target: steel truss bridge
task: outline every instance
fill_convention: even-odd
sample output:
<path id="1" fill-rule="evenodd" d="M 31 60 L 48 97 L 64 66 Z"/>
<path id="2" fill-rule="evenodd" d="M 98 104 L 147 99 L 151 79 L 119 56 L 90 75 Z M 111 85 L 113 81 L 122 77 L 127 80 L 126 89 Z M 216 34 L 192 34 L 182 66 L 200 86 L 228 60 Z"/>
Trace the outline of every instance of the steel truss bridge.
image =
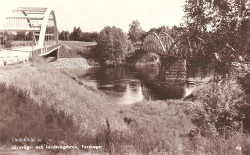
<path id="1" fill-rule="evenodd" d="M 169 64 L 170 63 L 178 59 L 195 59 L 198 55 L 202 55 L 204 56 L 203 50 L 201 45 L 204 44 L 204 39 L 203 41 L 200 37 L 199 39 L 199 43 L 192 42 L 188 37 L 185 37 L 185 39 L 183 39 L 184 37 L 183 36 L 179 36 L 175 39 L 172 38 L 169 34 L 165 32 L 158 34 L 154 32 L 150 32 L 144 39 L 140 48 L 137 48 L 137 50 L 136 55 L 132 56 L 134 57 L 133 62 L 129 62 L 133 64 L 133 65 L 146 54 L 150 52 L 155 53 L 161 56 L 162 59 L 168 59 Z"/>
<path id="2" fill-rule="evenodd" d="M 19 7 L 12 10 L 12 13 L 6 17 L 5 23 L 2 25 L 0 25 L 0 50 L 1 48 L 0 55 L 0 63 L 19 62 L 30 57 L 39 56 L 54 55 L 57 59 L 59 54 L 59 49 L 61 46 L 58 41 L 58 32 L 56 18 L 53 8 L 49 7 L 48 8 L 42 7 Z M 29 36 L 29 40 L 23 38 L 19 40 L 15 39 L 15 41 L 10 37 L 16 35 L 21 33 L 25 36 Z M 11 47 L 7 47 L 6 40 L 11 40 Z"/>
<path id="3" fill-rule="evenodd" d="M 200 47 L 194 44 L 189 40 L 188 39 L 184 41 L 179 37 L 178 36 L 175 40 L 167 33 L 166 32 L 158 34 L 154 32 L 150 32 L 144 39 L 140 48 L 137 53 L 139 53 L 136 58 L 132 64 L 134 64 L 140 59 L 147 53 L 151 52 L 160 55 L 161 59 L 161 65 L 163 68 L 163 72 L 165 73 L 165 77 L 163 79 L 171 81 L 180 81 L 178 80 L 185 81 L 187 78 L 187 64 L 186 60 L 194 58 L 197 54 L 200 48 Z M 184 46 L 183 43 L 188 45 L 190 46 Z M 189 47 L 188 49 L 186 48 Z"/>
<path id="4" fill-rule="evenodd" d="M 200 49 L 199 45 L 194 44 L 196 43 L 191 43 L 191 41 L 187 38 L 186 37 L 185 41 L 180 37 L 178 37 L 175 39 L 172 38 L 169 34 L 165 32 L 158 34 L 157 34 L 154 32 L 150 32 L 145 38 L 140 49 L 143 52 L 152 52 L 160 55 L 166 57 L 173 57 L 181 59 L 190 59 L 194 57 L 199 53 Z M 187 44 L 189 48 L 188 48 L 182 45 L 185 44 Z M 199 42 L 203 43 L 204 42 L 201 38 L 200 40 L 202 40 Z"/>
<path id="5" fill-rule="evenodd" d="M 174 39 L 167 33 L 163 33 L 157 34 L 154 32 L 150 32 L 144 39 L 141 47 L 137 53 L 139 53 L 131 64 L 134 64 L 147 53 L 151 52 L 157 54 L 161 56 L 161 66 L 166 69 L 162 69 L 165 74 L 165 80 L 177 79 L 184 80 L 187 78 L 187 60 L 194 60 L 194 62 L 197 57 L 204 56 L 202 45 L 206 42 L 200 38 L 196 38 L 196 41 L 194 42 L 188 37 L 180 36 Z M 237 62 L 232 62 L 232 65 L 238 67 L 242 67 L 249 70 L 249 64 L 244 62 L 240 55 L 238 59 L 236 56 L 235 61 Z M 221 61 L 221 56 L 224 57 L 215 52 L 214 55 L 215 60 L 219 62 Z M 234 52 L 236 51 L 227 43 L 225 47 Z"/>

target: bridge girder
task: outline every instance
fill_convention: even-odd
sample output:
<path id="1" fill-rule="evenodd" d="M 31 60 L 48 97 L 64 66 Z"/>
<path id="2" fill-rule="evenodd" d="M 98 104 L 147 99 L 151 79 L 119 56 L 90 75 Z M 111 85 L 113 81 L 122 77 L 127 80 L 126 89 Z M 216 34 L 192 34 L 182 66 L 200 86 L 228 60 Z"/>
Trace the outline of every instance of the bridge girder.
<path id="1" fill-rule="evenodd" d="M 142 50 L 146 52 L 151 52 L 156 53 L 162 56 L 168 56 L 182 58 L 186 58 L 191 59 L 195 57 L 196 54 L 200 52 L 201 53 L 204 55 L 203 50 L 200 46 L 202 46 L 198 43 L 204 43 L 204 40 L 200 38 L 198 38 L 199 42 L 194 42 L 188 37 L 184 36 L 180 36 L 175 39 L 172 38 L 169 34 L 165 32 L 158 34 L 157 34 L 154 32 L 150 32 L 146 37 L 143 42 L 141 49 Z"/>
<path id="2" fill-rule="evenodd" d="M 167 33 L 166 32 L 159 34 L 159 35 L 154 32 L 152 32 L 148 34 L 144 40 L 141 48 L 143 51 L 152 52 L 162 55 L 167 55 L 178 56 L 179 54 L 178 47 L 177 49 L 176 43 L 172 37 Z"/>

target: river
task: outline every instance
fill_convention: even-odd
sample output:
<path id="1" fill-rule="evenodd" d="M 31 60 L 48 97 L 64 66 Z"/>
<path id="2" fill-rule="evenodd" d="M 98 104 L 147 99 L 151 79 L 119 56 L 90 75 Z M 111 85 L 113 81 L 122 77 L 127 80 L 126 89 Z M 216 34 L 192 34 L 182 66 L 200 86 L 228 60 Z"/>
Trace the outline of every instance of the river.
<path id="1" fill-rule="evenodd" d="M 169 81 L 164 80 L 161 78 L 163 74 L 160 67 L 151 67 L 147 66 L 133 67 L 126 67 L 121 66 L 117 67 L 95 67 L 84 69 L 69 69 L 65 71 L 77 76 L 78 78 L 87 82 L 91 82 L 96 84 L 98 89 L 104 92 L 110 99 L 116 103 L 121 104 L 129 104 L 137 102 L 144 100 L 158 100 L 177 99 L 181 99 L 186 96 L 190 94 L 197 84 L 185 82 L 179 82 L 169 83 Z M 189 74 L 189 78 L 196 77 L 201 78 L 206 76 L 202 75 L 199 69 L 194 69 Z"/>

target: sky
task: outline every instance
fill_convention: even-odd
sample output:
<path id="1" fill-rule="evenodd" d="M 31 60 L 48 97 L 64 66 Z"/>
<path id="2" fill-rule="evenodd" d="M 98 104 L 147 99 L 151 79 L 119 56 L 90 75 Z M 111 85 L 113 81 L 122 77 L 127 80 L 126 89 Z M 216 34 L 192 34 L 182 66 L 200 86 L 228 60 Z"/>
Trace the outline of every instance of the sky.
<path id="1" fill-rule="evenodd" d="M 122 29 L 127 33 L 129 29 L 129 24 L 131 24 L 133 20 L 138 20 L 143 30 L 146 31 L 150 30 L 150 28 L 158 27 L 163 25 L 172 27 L 174 25 L 179 25 L 182 20 L 183 14 L 184 16 L 183 5 L 185 4 L 185 0 L 87 0 L 20 0 L 1 0 L 0 5 L 1 14 L 0 15 L 0 26 L 2 26 L 5 18 L 9 14 L 13 8 L 22 7 L 53 7 L 56 16 L 57 24 L 59 31 L 65 30 L 66 31 L 72 32 L 74 27 L 80 27 L 83 32 L 91 32 L 95 31 L 99 32 L 101 30 L 106 26 L 115 26 Z"/>

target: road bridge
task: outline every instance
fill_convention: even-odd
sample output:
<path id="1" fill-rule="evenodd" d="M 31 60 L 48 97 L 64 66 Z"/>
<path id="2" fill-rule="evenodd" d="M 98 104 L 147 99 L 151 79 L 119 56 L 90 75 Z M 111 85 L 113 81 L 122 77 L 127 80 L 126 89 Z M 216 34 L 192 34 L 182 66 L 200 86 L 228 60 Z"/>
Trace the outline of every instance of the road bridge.
<path id="1" fill-rule="evenodd" d="M 3 65 L 25 61 L 32 57 L 39 56 L 44 56 L 48 55 L 53 56 L 58 59 L 59 55 L 59 50 L 61 46 L 58 41 L 58 30 L 57 26 L 56 17 L 53 8 L 49 7 L 48 8 L 42 7 L 19 7 L 14 9 L 13 9 L 11 15 L 6 17 L 5 23 L 2 25 L 0 25 L 0 65 Z"/>

